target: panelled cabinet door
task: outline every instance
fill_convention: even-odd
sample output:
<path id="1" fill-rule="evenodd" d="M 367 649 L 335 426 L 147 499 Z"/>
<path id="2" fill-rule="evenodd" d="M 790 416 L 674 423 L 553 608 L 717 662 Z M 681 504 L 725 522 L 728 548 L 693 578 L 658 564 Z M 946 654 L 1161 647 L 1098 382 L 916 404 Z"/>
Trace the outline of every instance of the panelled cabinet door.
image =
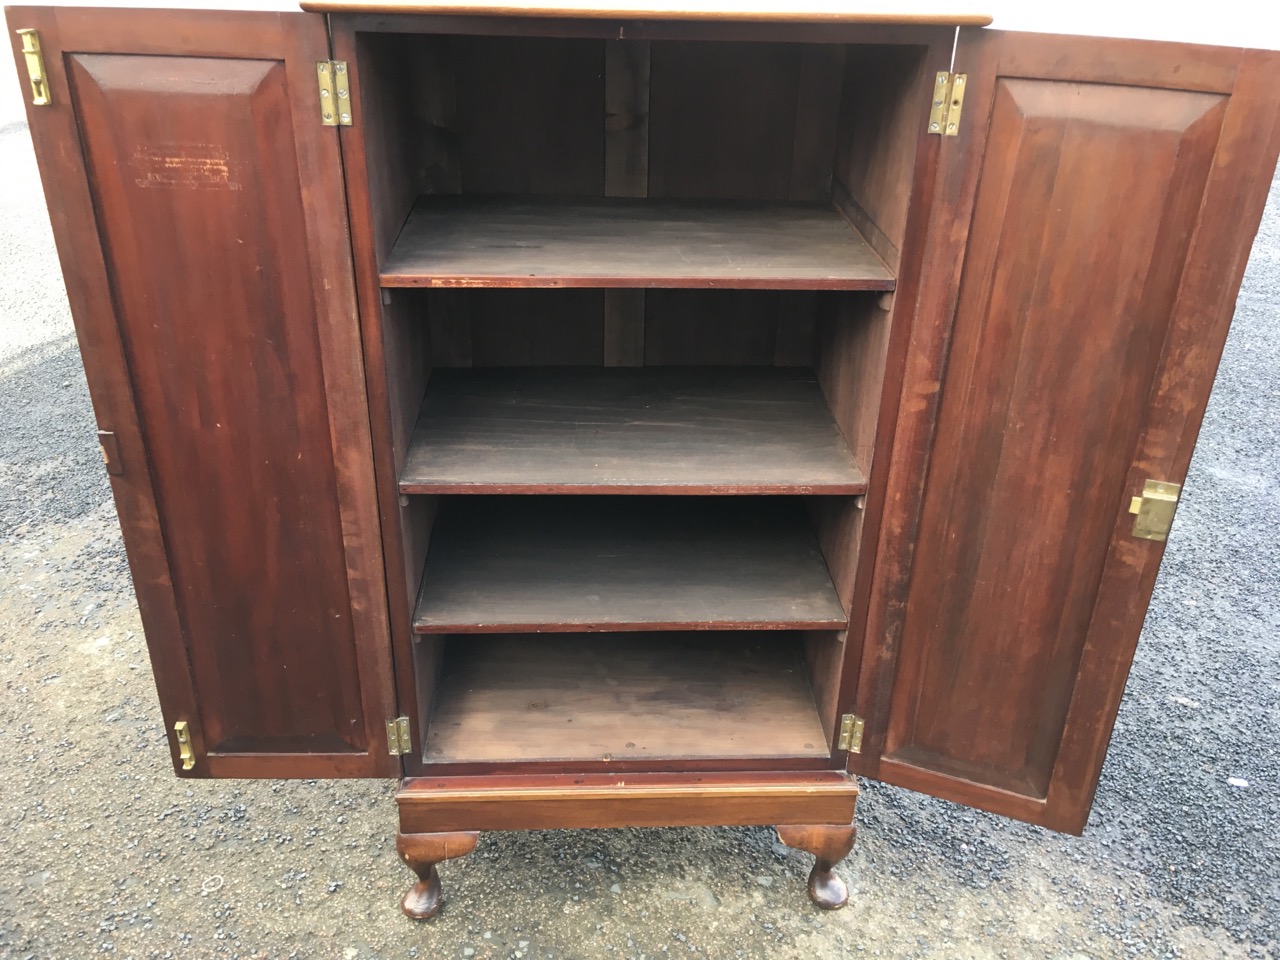
<path id="1" fill-rule="evenodd" d="M 384 724 L 395 710 L 366 403 L 337 131 L 320 123 L 315 63 L 329 59 L 325 21 L 319 15 L 27 8 L 9 9 L 10 30 L 36 29 L 47 78 L 49 104 L 28 103 L 29 118 L 99 427 L 109 435 L 110 473 L 176 768 L 189 776 L 392 776 Z M 185 723 L 194 764 L 184 763 L 175 725 Z M 27 89 L 22 39 L 14 34 L 15 50 Z"/>
<path id="2" fill-rule="evenodd" d="M 1131 507 L 1148 480 L 1182 484 L 1277 156 L 1280 60 L 1257 51 L 963 30 L 956 63 L 968 77 L 959 137 L 941 139 L 934 215 L 888 481 L 889 503 L 879 545 L 873 604 L 854 709 L 868 721 L 863 753 L 850 756 L 850 768 L 893 783 L 1065 831 L 1079 832 L 1085 824 L 1164 547 L 1163 541 L 1137 537 Z"/>

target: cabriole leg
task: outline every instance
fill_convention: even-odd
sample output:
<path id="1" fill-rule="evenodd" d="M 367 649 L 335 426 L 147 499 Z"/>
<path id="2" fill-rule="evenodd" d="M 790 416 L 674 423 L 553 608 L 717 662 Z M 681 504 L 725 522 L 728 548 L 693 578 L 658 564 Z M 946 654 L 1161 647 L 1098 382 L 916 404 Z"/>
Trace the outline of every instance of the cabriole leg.
<path id="1" fill-rule="evenodd" d="M 856 826 L 851 825 L 784 825 L 776 827 L 779 840 L 787 846 L 813 854 L 816 858 L 808 883 L 808 894 L 813 903 L 824 909 L 838 909 L 846 903 L 848 896 L 846 883 L 834 873 L 833 867 L 851 851 L 857 833 Z"/>
<path id="2" fill-rule="evenodd" d="M 436 868 L 438 863 L 464 856 L 475 850 L 479 837 L 479 832 L 408 834 L 397 832 L 397 850 L 401 858 L 418 876 L 418 880 L 402 899 L 402 912 L 414 919 L 429 919 L 438 913 L 443 902 L 440 879 Z"/>

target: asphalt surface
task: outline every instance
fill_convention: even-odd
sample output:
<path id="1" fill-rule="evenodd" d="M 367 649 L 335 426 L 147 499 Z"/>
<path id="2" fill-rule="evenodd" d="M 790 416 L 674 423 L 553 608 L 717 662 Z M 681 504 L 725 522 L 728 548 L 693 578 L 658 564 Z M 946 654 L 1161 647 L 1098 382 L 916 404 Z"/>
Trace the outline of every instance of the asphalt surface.
<path id="1" fill-rule="evenodd" d="M 442 868 L 448 903 L 436 921 L 417 925 L 401 917 L 396 902 L 410 879 L 393 850 L 394 812 L 389 781 L 180 782 L 170 772 L 166 742 L 26 130 L 12 90 L 0 76 L 0 541 L 0 953 L 5 958 L 398 958 L 939 957 L 952 958 L 1273 957 L 1280 952 L 1280 509 L 1280 184 L 1273 190 L 1085 837 L 1069 838 L 878 784 L 865 783 L 856 849 L 840 869 L 852 888 L 846 910 L 820 914 L 804 898 L 808 858 L 779 846 L 766 829 L 622 830 L 485 835 L 477 854 Z"/>

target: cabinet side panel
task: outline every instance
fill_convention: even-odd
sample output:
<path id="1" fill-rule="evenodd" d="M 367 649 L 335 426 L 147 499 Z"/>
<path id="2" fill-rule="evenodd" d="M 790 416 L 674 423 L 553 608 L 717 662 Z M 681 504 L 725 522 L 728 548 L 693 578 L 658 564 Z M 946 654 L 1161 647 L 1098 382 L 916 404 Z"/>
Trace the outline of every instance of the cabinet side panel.
<path id="1" fill-rule="evenodd" d="M 176 598 L 197 693 L 203 738 L 209 753 L 364 752 L 366 742 L 337 488 L 322 369 L 286 71 L 282 61 L 75 54 L 66 58 L 120 326 L 147 449 Z"/>
<path id="2" fill-rule="evenodd" d="M 1093 613 L 1133 458 L 1169 328 L 1174 303 L 1226 111 L 1227 98 L 1210 93 L 1008 78 L 996 82 L 987 148 L 969 238 L 932 460 L 926 489 L 884 758 L 1040 800 L 1047 795 L 1087 639 Z"/>

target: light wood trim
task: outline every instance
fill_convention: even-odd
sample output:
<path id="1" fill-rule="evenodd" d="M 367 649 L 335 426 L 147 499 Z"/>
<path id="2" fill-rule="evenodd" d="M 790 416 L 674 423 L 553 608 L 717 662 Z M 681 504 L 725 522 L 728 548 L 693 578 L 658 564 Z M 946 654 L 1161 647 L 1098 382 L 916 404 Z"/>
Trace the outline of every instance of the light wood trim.
<path id="1" fill-rule="evenodd" d="M 709 2 L 702 0 L 695 5 L 657 2 L 653 0 L 616 0 L 608 4 L 590 0 L 559 0 L 555 3 L 511 0 L 504 2 L 424 2 L 412 0 L 303 0 L 300 6 L 305 11 L 331 13 L 406 14 L 556 18 L 603 18 L 787 22 L 810 23 L 895 24 L 945 26 L 986 26 L 992 22 L 992 15 L 975 12 L 954 12 L 954 8 L 921 5 L 911 9 L 895 9 L 881 4 L 860 6 L 841 0 L 809 0 L 804 6 L 792 7 L 774 2 Z"/>

